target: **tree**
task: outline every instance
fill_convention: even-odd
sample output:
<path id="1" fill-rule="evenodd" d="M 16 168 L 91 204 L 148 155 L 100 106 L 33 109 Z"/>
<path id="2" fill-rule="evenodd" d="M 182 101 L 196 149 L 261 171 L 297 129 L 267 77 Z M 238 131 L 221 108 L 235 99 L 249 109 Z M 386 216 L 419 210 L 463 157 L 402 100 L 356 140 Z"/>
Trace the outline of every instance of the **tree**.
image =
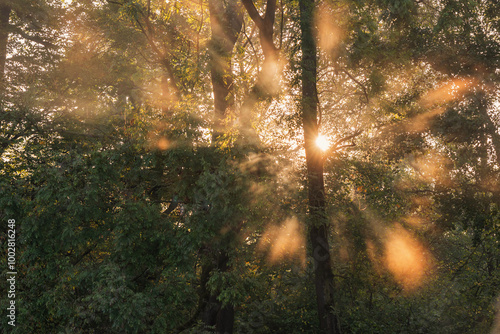
<path id="1" fill-rule="evenodd" d="M 326 215 L 326 209 L 325 192 L 323 176 L 323 156 L 316 142 L 319 134 L 316 79 L 317 73 L 316 46 L 313 30 L 313 18 L 314 2 L 306 1 L 299 1 L 300 12 L 301 38 L 302 62 L 301 60 L 302 80 L 301 112 L 304 132 L 304 144 L 306 155 L 308 190 L 308 205 L 310 226 L 309 235 L 314 260 L 315 274 L 314 282 L 316 289 L 317 306 L 321 329 L 325 333 L 338 333 L 338 322 L 334 313 L 333 274 L 331 266 L 328 226 Z"/>
<path id="2" fill-rule="evenodd" d="M 486 1 L 346 1 L 342 2 L 270 1 L 95 1 L 2 2 L 3 9 L 10 8 L 8 17 L 0 15 L 6 59 L 0 130 L 0 219 L 16 218 L 19 324 L 13 332 L 130 333 L 246 332 L 327 333 L 481 333 L 490 332 L 500 277 L 498 258 L 499 187 L 498 78 L 498 6 Z M 320 151 L 315 142 L 319 134 L 331 141 L 328 149 Z M 13 330 L 4 321 L 0 331 Z M 6 257 L 0 257 L 0 266 L 6 266 Z M 0 305 L 10 302 L 3 294 Z"/>

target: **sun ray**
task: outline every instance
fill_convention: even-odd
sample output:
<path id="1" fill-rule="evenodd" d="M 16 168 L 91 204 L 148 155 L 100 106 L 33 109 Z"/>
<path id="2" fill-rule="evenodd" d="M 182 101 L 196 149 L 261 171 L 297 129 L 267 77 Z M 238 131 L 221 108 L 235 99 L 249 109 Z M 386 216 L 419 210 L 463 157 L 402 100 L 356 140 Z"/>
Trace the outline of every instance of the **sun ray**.
<path id="1" fill-rule="evenodd" d="M 329 141 L 327 137 L 323 135 L 318 135 L 315 142 L 318 147 L 323 151 L 325 151 L 329 148 L 330 144 Z"/>

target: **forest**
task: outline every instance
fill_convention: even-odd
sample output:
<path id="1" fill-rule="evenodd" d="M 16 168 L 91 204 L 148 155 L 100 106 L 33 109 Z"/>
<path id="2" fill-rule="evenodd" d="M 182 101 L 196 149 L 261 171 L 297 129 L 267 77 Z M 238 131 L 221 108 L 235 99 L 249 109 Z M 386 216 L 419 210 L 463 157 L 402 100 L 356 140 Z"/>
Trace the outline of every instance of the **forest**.
<path id="1" fill-rule="evenodd" d="M 500 2 L 495 0 L 0 0 L 0 283 L 1 333 L 28 334 L 126 334 L 130 333 L 223 334 L 309 333 L 330 334 L 500 334 Z"/>

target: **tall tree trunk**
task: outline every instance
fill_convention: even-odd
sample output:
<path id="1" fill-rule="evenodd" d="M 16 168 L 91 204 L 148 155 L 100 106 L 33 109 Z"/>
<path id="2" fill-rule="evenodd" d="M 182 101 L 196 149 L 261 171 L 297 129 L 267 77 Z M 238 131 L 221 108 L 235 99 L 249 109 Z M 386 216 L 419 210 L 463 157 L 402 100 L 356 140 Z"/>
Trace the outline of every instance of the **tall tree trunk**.
<path id="1" fill-rule="evenodd" d="M 229 258 L 228 254 L 225 250 L 221 250 L 215 258 L 213 253 L 205 255 L 208 255 L 208 261 L 202 265 L 201 282 L 201 303 L 202 307 L 201 314 L 201 318 L 204 324 L 211 327 L 215 326 L 215 332 L 222 334 L 229 334 L 233 333 L 234 321 L 234 309 L 233 305 L 227 305 L 223 306 L 221 302 L 217 300 L 218 294 L 210 292 L 207 286 L 210 275 L 213 270 L 218 270 L 222 272 L 225 272 L 229 270 Z M 206 250 L 208 254 L 208 248 Z"/>
<path id="2" fill-rule="evenodd" d="M 0 5 L 0 91 L 3 92 L 4 90 L 6 55 L 7 57 L 7 48 L 9 32 L 8 30 L 9 26 L 9 20 L 11 9 L 8 5 Z"/>
<path id="3" fill-rule="evenodd" d="M 259 31 L 259 39 L 264 57 L 263 63 L 255 84 L 245 98 L 240 111 L 240 131 L 242 135 L 243 143 L 247 145 L 258 145 L 259 139 L 257 134 L 252 127 L 252 113 L 257 103 L 277 93 L 279 85 L 279 78 L 282 68 L 279 62 L 279 50 L 275 47 L 273 39 L 276 7 L 276 0 L 267 0 L 265 12 L 263 16 L 260 15 L 252 0 L 241 0 L 247 12 L 256 25 Z"/>
<path id="4" fill-rule="evenodd" d="M 211 76 L 214 98 L 214 117 L 212 133 L 212 144 L 216 144 L 226 131 L 225 123 L 234 103 L 232 92 L 233 77 L 231 65 L 232 52 L 242 27 L 243 21 L 242 11 L 238 0 L 230 0 L 226 2 L 219 0 L 209 0 L 209 7 L 212 37 L 210 43 L 210 51 Z M 216 333 L 229 334 L 233 333 L 234 317 L 234 305 L 223 305 L 218 299 L 218 292 L 209 293 L 207 286 L 211 271 L 216 270 L 226 273 L 229 269 L 229 253 L 222 245 L 222 249 L 215 250 L 216 256 L 212 253 L 207 255 L 209 259 L 202 267 L 201 288 L 204 307 L 201 317 L 206 326 L 215 326 Z"/>
<path id="5" fill-rule="evenodd" d="M 326 205 L 323 174 L 323 160 L 322 153 L 315 143 L 318 133 L 318 112 L 317 89 L 316 85 L 317 75 L 316 45 L 313 32 L 313 20 L 314 0 L 299 0 L 300 16 L 302 60 L 301 59 L 302 77 L 302 98 L 301 105 L 307 168 L 309 219 L 309 235 L 314 261 L 314 278 L 317 300 L 317 307 L 321 329 L 323 333 L 332 334 L 340 333 L 338 322 L 333 310 L 334 304 L 333 277 L 328 236 L 329 225 L 326 215 Z"/>
<path id="6" fill-rule="evenodd" d="M 242 10 L 237 0 L 231 0 L 227 2 L 220 0 L 209 0 L 209 6 L 211 29 L 212 35 L 210 43 L 210 51 L 211 76 L 214 98 L 214 116 L 212 140 L 214 143 L 225 131 L 224 123 L 229 112 L 233 108 L 234 100 L 231 94 L 232 90 L 233 76 L 231 66 L 232 51 L 241 30 L 243 22 Z"/>

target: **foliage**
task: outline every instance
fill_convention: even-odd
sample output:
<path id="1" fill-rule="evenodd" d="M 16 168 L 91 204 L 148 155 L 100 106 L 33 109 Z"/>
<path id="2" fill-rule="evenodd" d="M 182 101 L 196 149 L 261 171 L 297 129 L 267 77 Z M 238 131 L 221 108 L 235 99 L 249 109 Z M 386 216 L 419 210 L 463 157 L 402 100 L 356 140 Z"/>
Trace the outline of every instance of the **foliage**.
<path id="1" fill-rule="evenodd" d="M 259 28 L 246 12 L 231 58 L 231 106 L 225 115 L 224 133 L 214 143 L 214 90 L 210 67 L 221 61 L 208 51 L 212 33 L 208 1 L 2 1 L 10 10 L 6 64 L 0 106 L 0 220 L 16 219 L 17 320 L 15 329 L 2 320 L 1 333 L 192 333 L 215 332 L 204 318 L 211 304 L 234 309 L 234 333 L 318 333 L 320 329 L 314 282 L 314 249 L 309 243 L 307 170 L 299 96 L 302 66 L 299 4 L 295 1 L 278 1 L 273 39 L 281 62 L 272 93 L 254 95 L 269 63 L 262 49 Z M 318 46 L 317 93 L 319 132 L 329 138 L 331 147 L 322 153 L 326 206 L 324 218 L 328 225 L 335 302 L 332 309 L 344 333 L 489 333 L 496 315 L 495 304 L 499 295 L 500 159 L 498 56 L 499 46 L 498 5 L 490 1 L 352 1 L 319 1 L 313 15 Z M 258 145 L 246 145 L 242 139 L 241 109 L 252 104 L 251 125 L 259 137 Z M 6 226 L 0 234 L 2 253 L 7 255 Z M 9 302 L 7 294 L 0 295 L 0 307 L 5 310 Z M 391 257 L 394 243 L 404 261 Z M 405 261 L 420 270 L 394 266 Z M 0 257 L 0 267 L 6 272 L 7 256 Z M 264 4 L 255 3 L 258 12 L 264 13 Z"/>

